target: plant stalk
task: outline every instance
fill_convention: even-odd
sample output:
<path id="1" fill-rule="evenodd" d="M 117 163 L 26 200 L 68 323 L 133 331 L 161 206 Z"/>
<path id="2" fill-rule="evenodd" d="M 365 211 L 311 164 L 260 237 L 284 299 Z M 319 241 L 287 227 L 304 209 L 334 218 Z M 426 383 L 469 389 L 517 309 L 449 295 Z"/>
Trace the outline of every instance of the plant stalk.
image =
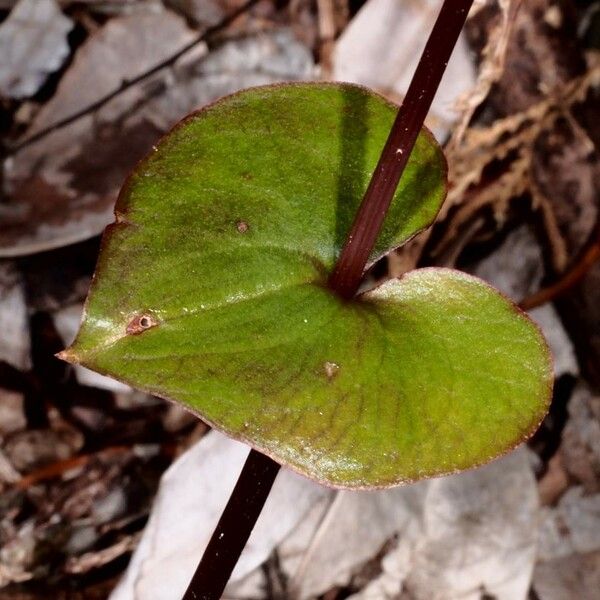
<path id="1" fill-rule="evenodd" d="M 435 95 L 470 8 L 474 0 L 445 0 L 431 33 L 403 102 L 400 108 L 351 229 L 329 280 L 329 287 L 345 299 L 350 299 L 355 295 L 360 285 L 364 271 L 401 177 Z"/>
<path id="2" fill-rule="evenodd" d="M 278 463 L 252 448 L 249 454 L 228 502 L 213 533 L 208 545 L 184 596 L 184 600 L 216 600 L 220 598 L 243 549 L 266 501 L 280 467 Z"/>
<path id="3" fill-rule="evenodd" d="M 345 299 L 353 297 L 358 289 L 363 273 L 399 181 L 430 107 L 473 0 L 445 0 L 432 31 L 366 192 L 347 239 L 329 280 L 329 288 Z M 251 450 L 232 494 L 185 594 L 182 600 L 216 600 L 220 598 L 266 500 L 280 467 L 276 462 L 255 450 Z"/>

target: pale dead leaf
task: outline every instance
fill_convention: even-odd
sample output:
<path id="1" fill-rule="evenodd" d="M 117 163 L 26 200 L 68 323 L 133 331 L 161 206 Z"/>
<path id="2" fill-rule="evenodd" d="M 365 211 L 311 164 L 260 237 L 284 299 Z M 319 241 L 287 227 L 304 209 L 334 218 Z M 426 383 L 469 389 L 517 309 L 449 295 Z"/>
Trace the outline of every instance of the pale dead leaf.
<path id="1" fill-rule="evenodd" d="M 34 95 L 43 84 L 49 74 L 59 69 L 70 52 L 67 40 L 67 35 L 73 26 L 72 20 L 63 15 L 55 0 L 20 0 L 0 27 L 0 94 L 13 98 L 22 98 Z"/>
<path id="2" fill-rule="evenodd" d="M 176 460 L 163 477 L 150 520 L 124 578 L 111 596 L 111 600 L 179 600 L 191 578 L 231 492 L 248 453 L 248 447 L 213 431 L 208 434 L 197 444 Z M 316 503 L 334 492 L 284 469 L 280 472 L 265 506 L 232 576 L 231 583 L 239 582 L 266 560 L 273 550 L 298 524 Z"/>
<path id="3" fill-rule="evenodd" d="M 27 581 L 33 578 L 33 574 L 22 564 L 24 563 L 29 567 L 33 561 L 33 555 L 35 544 L 33 537 L 34 524 L 31 518 L 20 529 L 18 534 L 23 540 L 12 540 L 8 543 L 4 545 L 0 552 L 0 588 L 4 587 L 12 583 L 19 583 Z M 25 543 L 18 545 L 22 541 Z"/>
<path id="4" fill-rule="evenodd" d="M 74 4 L 85 5 L 90 10 L 113 15 L 129 14 L 135 11 L 161 11 L 164 7 L 162 0 L 55 0 L 61 8 L 68 8 Z M 0 9 L 9 9 L 16 5 L 19 0 L 0 0 Z"/>
<path id="5" fill-rule="evenodd" d="M 0 345 L 0 361 L 5 361 L 23 371 L 27 370 L 31 367 L 30 354 L 30 338 L 27 309 L 25 298 L 24 285 L 20 274 L 11 263 L 0 263 L 0 330 L 2 338 Z"/>
<path id="6" fill-rule="evenodd" d="M 14 467 L 2 448 L 0 448 L 0 483 L 14 484 L 21 479 L 21 475 Z M 2 586 L 3 576 L 1 566 L 0 569 L 0 589 Z"/>
<path id="7" fill-rule="evenodd" d="M 450 590 L 477 588 L 478 576 L 508 600 L 517 599 L 510 593 L 525 590 L 533 566 L 535 529 L 536 486 L 524 451 L 484 468 L 468 473 L 378 492 L 337 492 L 335 500 L 316 505 L 296 529 L 277 549 L 281 567 L 288 581 L 287 597 L 293 600 L 314 598 L 337 586 L 346 587 L 358 572 L 394 539 L 399 539 L 399 546 L 384 559 L 382 579 L 364 597 L 373 599 L 396 598 L 402 581 L 407 577 L 420 591 L 422 598 L 437 598 L 445 586 L 434 588 L 426 580 L 437 581 L 436 569 L 441 568 Z M 452 558 L 448 545 L 466 546 L 465 554 Z M 504 585 L 503 578 L 514 579 L 514 583 Z M 513 514 L 516 505 L 520 510 Z"/>
<path id="8" fill-rule="evenodd" d="M 568 404 L 569 419 L 564 429 L 560 451 L 563 459 L 564 466 L 570 477 L 581 483 L 587 493 L 600 493 L 600 396 L 592 392 L 587 386 L 580 382 L 573 392 Z"/>
<path id="9" fill-rule="evenodd" d="M 468 473 L 378 492 L 334 492 L 282 470 L 228 587 L 227 598 L 262 598 L 266 572 L 258 566 L 275 550 L 284 579 L 289 581 L 285 597 L 308 600 L 338 585 L 347 585 L 355 573 L 397 536 L 401 544 L 384 560 L 382 582 L 377 579 L 364 598 L 388 598 L 373 592 L 380 584 L 389 587 L 389 578 L 397 588 L 406 577 L 415 589 L 431 591 L 439 569 L 449 590 L 471 592 L 484 584 L 502 600 L 519 600 L 527 586 L 533 565 L 537 488 L 524 451 Z M 247 448 L 212 431 L 177 461 L 165 475 L 149 524 L 124 579 L 115 591 L 111 600 L 145 600 L 179 598 L 186 586 L 219 517 L 247 454 Z M 465 553 L 448 550 L 451 543 L 465 548 Z M 406 569 L 398 565 L 400 554 L 409 560 Z M 459 598 L 458 593 L 440 598 Z M 418 598 L 434 598 L 423 594 Z"/>
<path id="10" fill-rule="evenodd" d="M 524 451 L 518 451 L 482 468 L 454 476 L 434 480 L 429 483 L 422 508 L 422 516 L 417 527 L 407 529 L 399 536 L 397 545 L 382 561 L 383 573 L 358 594 L 351 596 L 352 600 L 390 600 L 405 596 L 414 600 L 480 600 L 484 591 L 498 600 L 526 600 L 535 557 L 537 498 L 536 484 Z"/>
<path id="11" fill-rule="evenodd" d="M 533 582 L 534 589 L 539 600 L 598 600 L 600 587 L 600 551 L 586 554 L 577 554 L 541 563 L 536 565 Z"/>
<path id="12" fill-rule="evenodd" d="M 27 254 L 83 240 L 99 233 L 112 218 L 112 208 L 117 191 L 129 169 L 149 149 L 161 132 L 150 125 L 125 128 L 122 140 L 115 139 L 110 120 L 103 122 L 102 113 L 87 116 L 24 149 L 6 163 L 6 173 L 8 198 L 3 207 L 5 223 L 0 249 L 0 254 Z M 31 135 L 75 113 L 120 86 L 122 81 L 135 76 L 167 57 L 193 38 L 193 33 L 181 19 L 170 13 L 119 18 L 111 20 L 80 48 L 69 71 L 65 74 L 54 96 L 39 112 L 29 131 Z M 107 109 L 134 109 L 134 104 L 145 91 L 136 88 L 116 99 Z"/>
<path id="13" fill-rule="evenodd" d="M 600 494 L 586 495 L 582 486 L 576 486 L 569 489 L 561 498 L 556 507 L 545 507 L 541 508 L 540 525 L 540 533 L 538 555 L 540 561 L 548 561 L 578 553 L 582 554 L 600 551 Z"/>
<path id="14" fill-rule="evenodd" d="M 296 41 L 288 30 L 277 30 L 227 42 L 208 55 L 203 45 L 188 54 L 171 68 L 163 70 L 149 81 L 130 88 L 97 111 L 49 135 L 39 142 L 22 150 L 8 163 L 7 178 L 10 197 L 0 208 L 6 215 L 6 224 L 0 244 L 0 256 L 27 254 L 83 240 L 99 233 L 113 218 L 113 207 L 117 192 L 131 168 L 146 154 L 161 135 L 187 114 L 222 95 L 250 86 L 292 79 L 307 79 L 312 75 L 313 61 L 308 49 Z M 118 88 L 122 81 L 137 75 L 171 55 L 195 37 L 182 19 L 169 12 L 157 15 L 142 15 L 112 19 L 79 50 L 73 65 L 63 79 L 55 96 L 40 112 L 31 129 L 32 134 L 80 110 L 108 92 Z"/>
<path id="15" fill-rule="evenodd" d="M 22 393 L 17 392 L 4 389 L 0 386 L 0 440 L 5 436 L 15 432 L 27 428 L 27 423 L 24 408 L 24 397 Z"/>
<path id="16" fill-rule="evenodd" d="M 557 501 L 560 496 L 564 493 L 569 486 L 568 474 L 565 470 L 561 453 L 556 453 L 548 462 L 548 467 L 546 472 L 538 483 L 538 489 L 540 496 L 540 501 L 543 506 L 551 505 Z"/>
<path id="17" fill-rule="evenodd" d="M 184 15 L 194 23 L 210 26 L 214 25 L 224 18 L 228 11 L 235 7 L 235 4 L 227 0 L 166 0 L 166 5 Z"/>
<path id="18" fill-rule="evenodd" d="M 398 100 L 405 94 L 442 2 L 438 0 L 429 0 L 418 2 L 411 0 L 369 0 L 357 14 L 342 34 L 336 45 L 333 55 L 333 75 L 335 79 L 366 85 Z M 457 98 L 471 88 L 475 80 L 475 72 L 465 39 L 461 37 L 453 53 L 433 103 L 427 122 L 439 139 L 443 139 L 447 134 L 452 123 L 458 117 L 453 107 Z"/>
<path id="19" fill-rule="evenodd" d="M 384 544 L 418 515 L 418 507 L 422 504 L 427 483 L 401 487 L 384 491 L 363 492 L 341 491 L 323 515 L 319 517 L 318 523 L 302 555 L 301 561 L 292 573 L 290 584 L 290 596 L 295 599 L 304 600 L 315 597 L 338 585 L 345 586 L 355 571 L 380 551 Z M 303 537 L 301 532 L 295 533 L 279 547 L 284 569 L 290 569 L 293 563 L 285 561 L 287 556 L 295 556 L 294 548 Z"/>

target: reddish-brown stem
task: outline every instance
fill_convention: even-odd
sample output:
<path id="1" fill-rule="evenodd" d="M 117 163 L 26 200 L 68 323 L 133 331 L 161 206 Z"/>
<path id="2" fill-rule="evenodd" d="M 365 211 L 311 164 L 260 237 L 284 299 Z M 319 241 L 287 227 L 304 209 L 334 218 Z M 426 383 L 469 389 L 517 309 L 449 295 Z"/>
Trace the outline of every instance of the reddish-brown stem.
<path id="1" fill-rule="evenodd" d="M 400 178 L 434 97 L 473 0 L 445 0 L 383 151 L 345 244 L 329 281 L 329 287 L 341 297 L 350 298 L 355 294 L 361 281 L 365 267 L 378 235 Z M 272 460 L 256 451 L 251 450 L 242 472 L 183 600 L 217 600 L 221 595 L 267 498 L 280 466 Z"/>
<path id="2" fill-rule="evenodd" d="M 355 295 L 362 279 L 363 273 L 400 179 L 430 107 L 473 0 L 445 0 L 399 111 L 341 253 L 329 281 L 329 287 L 347 300 Z"/>

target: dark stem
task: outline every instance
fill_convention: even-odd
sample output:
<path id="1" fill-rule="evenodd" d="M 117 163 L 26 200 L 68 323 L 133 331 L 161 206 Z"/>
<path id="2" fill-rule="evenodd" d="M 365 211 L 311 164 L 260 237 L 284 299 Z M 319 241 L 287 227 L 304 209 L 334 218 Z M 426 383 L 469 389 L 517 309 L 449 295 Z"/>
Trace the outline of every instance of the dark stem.
<path id="1" fill-rule="evenodd" d="M 347 300 L 354 296 L 360 285 L 369 256 L 372 251 L 398 184 L 430 107 L 473 0 L 445 0 L 426 45 L 421 58 L 392 128 L 337 263 L 329 280 L 329 287 Z"/>
<path id="2" fill-rule="evenodd" d="M 352 298 L 360 284 L 364 270 L 400 178 L 434 97 L 473 0 L 445 0 L 406 95 L 340 256 L 329 281 L 329 287 L 344 298 Z M 251 450 L 237 483 L 193 578 L 182 600 L 218 600 L 222 593 L 267 498 L 280 466 L 276 462 L 254 450 Z"/>
<path id="3" fill-rule="evenodd" d="M 266 501 L 281 465 L 252 448 L 248 456 L 238 480 L 194 575 L 183 598 L 185 600 L 216 600 L 220 598 L 243 549 Z"/>

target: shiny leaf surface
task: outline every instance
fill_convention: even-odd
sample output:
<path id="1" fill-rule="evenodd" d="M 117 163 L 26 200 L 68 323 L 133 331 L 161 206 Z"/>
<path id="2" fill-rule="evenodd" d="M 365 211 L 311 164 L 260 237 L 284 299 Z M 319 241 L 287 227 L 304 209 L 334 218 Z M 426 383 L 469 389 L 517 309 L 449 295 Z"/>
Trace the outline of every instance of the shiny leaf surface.
<path id="1" fill-rule="evenodd" d="M 182 402 L 209 423 L 314 479 L 336 486 L 353 487 L 387 486 L 474 466 L 509 450 L 532 433 L 546 411 L 551 385 L 551 368 L 547 348 L 537 328 L 505 298 L 478 279 L 447 269 L 417 270 L 346 303 L 326 288 L 327 277 L 337 257 L 394 118 L 395 108 L 365 89 L 339 84 L 301 84 L 252 89 L 222 100 L 187 119 L 161 141 L 156 151 L 140 164 L 123 189 L 116 210 L 117 222 L 107 229 L 81 332 L 64 357 L 157 395 Z M 440 149 L 427 131 L 421 132 L 373 254 L 373 260 L 409 239 L 433 220 L 445 195 L 445 163 Z"/>

